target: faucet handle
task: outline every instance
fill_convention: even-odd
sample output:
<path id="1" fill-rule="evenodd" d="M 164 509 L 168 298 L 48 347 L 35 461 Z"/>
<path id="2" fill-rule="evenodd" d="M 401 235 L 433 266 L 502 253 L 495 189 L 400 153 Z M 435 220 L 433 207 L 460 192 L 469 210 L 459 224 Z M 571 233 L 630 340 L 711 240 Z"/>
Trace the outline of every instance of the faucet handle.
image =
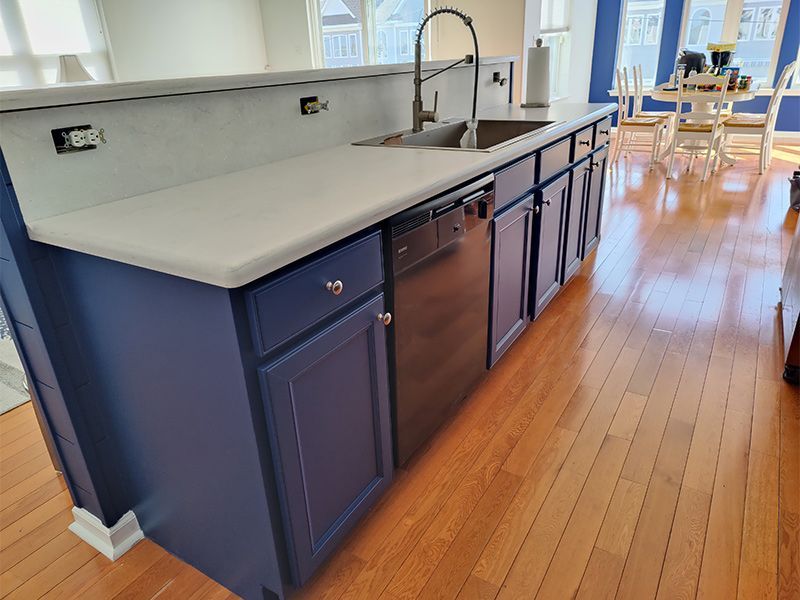
<path id="1" fill-rule="evenodd" d="M 438 115 L 438 104 L 439 92 L 437 89 L 435 92 L 434 99 L 434 103 L 433 112 Z"/>

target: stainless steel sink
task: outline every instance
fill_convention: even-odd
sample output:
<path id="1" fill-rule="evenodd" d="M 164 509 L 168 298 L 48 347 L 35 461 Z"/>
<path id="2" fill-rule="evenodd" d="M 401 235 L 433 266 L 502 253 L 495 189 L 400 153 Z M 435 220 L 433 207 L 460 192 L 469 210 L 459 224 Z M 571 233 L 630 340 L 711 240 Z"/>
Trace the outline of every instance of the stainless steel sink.
<path id="1" fill-rule="evenodd" d="M 477 130 L 478 148 L 461 148 L 460 141 L 467 130 L 466 122 L 461 120 L 442 123 L 420 132 L 415 133 L 410 130 L 380 136 L 354 143 L 357 145 L 441 149 L 474 152 L 491 152 L 516 142 L 545 132 L 561 124 L 563 122 L 543 121 L 500 120 L 480 119 Z"/>

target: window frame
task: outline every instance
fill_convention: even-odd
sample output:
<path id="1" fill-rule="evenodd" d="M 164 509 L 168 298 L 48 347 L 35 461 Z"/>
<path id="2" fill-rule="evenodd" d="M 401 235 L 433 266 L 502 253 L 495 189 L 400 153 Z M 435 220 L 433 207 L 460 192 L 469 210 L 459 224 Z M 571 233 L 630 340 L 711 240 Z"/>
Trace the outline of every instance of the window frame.
<path id="1" fill-rule="evenodd" d="M 369 65 L 390 64 L 391 55 L 387 52 L 385 57 L 378 54 L 378 46 L 380 42 L 379 27 L 376 17 L 376 0 L 360 0 L 361 10 L 361 26 L 360 33 L 355 35 L 360 36 L 360 55 L 355 56 L 349 51 L 349 38 L 347 53 L 340 57 L 335 56 L 335 52 L 331 52 L 334 58 L 359 58 L 363 65 Z M 337 35 L 329 29 L 326 33 L 323 29 L 321 13 L 322 0 L 305 0 L 307 8 L 308 20 L 311 42 L 312 64 L 314 68 L 334 68 L 325 66 L 327 57 L 324 52 L 324 35 Z M 430 60 L 431 37 L 435 22 L 425 30 L 423 42 L 423 60 Z M 398 47 L 398 54 L 392 62 L 396 64 L 400 62 L 397 58 L 414 58 L 413 39 L 409 34 L 409 48 L 407 54 L 401 55 Z M 423 13 L 427 14 L 431 10 L 432 0 L 423 0 Z M 393 34 L 386 34 L 387 42 L 390 35 L 396 39 L 397 30 L 393 29 Z"/>
<path id="2" fill-rule="evenodd" d="M 776 33 L 764 84 L 769 89 L 774 85 L 778 62 L 786 25 L 790 0 L 781 0 L 780 12 L 776 28 Z M 750 29 L 750 37 L 746 40 L 738 40 L 738 33 L 742 15 L 745 9 L 744 0 L 740 0 L 739 2 L 727 2 L 723 19 L 723 32 L 735 32 L 736 41 L 770 41 L 771 37 L 764 39 L 755 37 L 755 30 L 758 20 L 752 23 Z M 683 10 L 677 52 L 688 45 L 688 35 L 689 13 L 691 9 L 692 0 L 685 0 Z M 751 7 L 757 11 L 767 7 Z"/>

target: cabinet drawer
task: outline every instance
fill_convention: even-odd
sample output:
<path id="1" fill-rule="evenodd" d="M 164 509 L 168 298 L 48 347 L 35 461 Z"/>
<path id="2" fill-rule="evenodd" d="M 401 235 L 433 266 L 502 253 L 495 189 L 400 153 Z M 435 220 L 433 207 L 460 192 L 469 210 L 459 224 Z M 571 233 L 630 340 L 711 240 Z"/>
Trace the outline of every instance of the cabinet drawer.
<path id="1" fill-rule="evenodd" d="M 364 238 L 285 275 L 249 293 L 248 298 L 249 309 L 253 323 L 256 349 L 262 357 L 278 345 L 309 327 L 383 281 L 383 272 L 380 234 L 376 232 Z"/>
<path id="2" fill-rule="evenodd" d="M 536 155 L 534 155 L 511 166 L 497 173 L 495 180 L 495 211 L 499 210 L 521 196 L 533 187 L 535 180 Z"/>
<path id="3" fill-rule="evenodd" d="M 577 161 L 588 154 L 592 149 L 594 130 L 594 126 L 591 126 L 579 131 L 574 135 L 574 147 L 572 157 L 572 162 Z"/>
<path id="4" fill-rule="evenodd" d="M 612 124 L 612 118 L 610 116 L 594 125 L 595 130 L 593 147 L 596 148 L 600 147 L 605 144 L 610 142 L 610 135 Z"/>
<path id="5" fill-rule="evenodd" d="M 543 182 L 566 169 L 570 162 L 570 149 L 571 141 L 569 138 L 560 142 L 541 151 L 539 165 L 539 175 L 537 179 L 537 183 Z"/>

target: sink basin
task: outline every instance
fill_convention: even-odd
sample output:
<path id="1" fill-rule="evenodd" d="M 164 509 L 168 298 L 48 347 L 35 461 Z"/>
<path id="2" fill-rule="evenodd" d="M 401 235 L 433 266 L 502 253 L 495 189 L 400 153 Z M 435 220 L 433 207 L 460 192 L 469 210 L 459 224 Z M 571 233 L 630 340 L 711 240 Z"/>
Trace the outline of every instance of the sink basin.
<path id="1" fill-rule="evenodd" d="M 491 152 L 523 139 L 542 133 L 560 124 L 560 122 L 545 121 L 497 120 L 481 119 L 478 124 L 477 132 L 478 148 L 460 148 L 460 140 L 467 130 L 466 122 L 461 120 L 439 124 L 420 132 L 403 131 L 388 135 L 384 135 L 355 143 L 355 145 L 441 149 L 474 152 Z"/>

